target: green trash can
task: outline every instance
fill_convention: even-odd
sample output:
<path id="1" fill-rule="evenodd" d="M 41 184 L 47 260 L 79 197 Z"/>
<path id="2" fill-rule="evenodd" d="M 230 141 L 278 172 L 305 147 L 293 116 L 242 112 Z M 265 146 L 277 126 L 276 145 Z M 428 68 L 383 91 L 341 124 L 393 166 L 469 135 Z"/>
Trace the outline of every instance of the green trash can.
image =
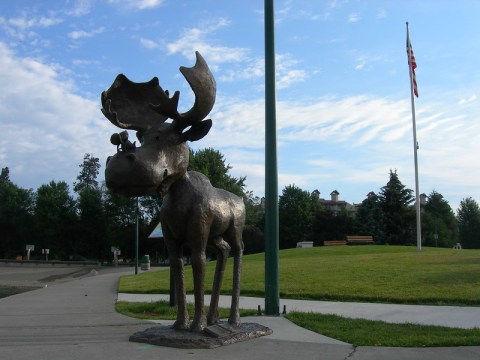
<path id="1" fill-rule="evenodd" d="M 141 270 L 147 271 L 145 270 L 150 270 L 150 262 L 149 255 L 145 255 L 142 257 L 141 264 Z"/>

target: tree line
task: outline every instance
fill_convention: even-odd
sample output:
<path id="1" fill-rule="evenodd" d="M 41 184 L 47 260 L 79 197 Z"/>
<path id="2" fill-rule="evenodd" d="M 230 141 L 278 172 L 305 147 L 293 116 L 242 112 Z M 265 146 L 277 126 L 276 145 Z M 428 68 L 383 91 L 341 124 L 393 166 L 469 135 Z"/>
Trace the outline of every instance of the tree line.
<path id="1" fill-rule="evenodd" d="M 139 225 L 139 254 L 148 254 L 154 259 L 165 259 L 167 255 L 163 240 L 147 238 L 159 222 L 159 213 L 162 199 L 152 196 L 129 198 L 115 194 L 106 188 L 104 182 L 98 182 L 98 176 L 100 167 L 99 160 L 92 154 L 85 154 L 79 173 L 71 189 L 65 181 L 52 181 L 39 187 L 36 191 L 19 187 L 11 181 L 8 167 L 2 168 L 0 178 L 0 258 L 13 259 L 25 255 L 26 245 L 35 245 L 35 251 L 31 253 L 31 259 L 45 259 L 41 249 L 49 249 L 49 260 L 86 260 L 109 261 L 113 258 L 111 247 L 118 247 L 121 252 L 120 258 L 133 260 L 135 251 L 134 245 L 137 217 Z M 226 189 L 240 196 L 244 197 L 247 209 L 247 224 L 253 224 L 260 215 L 255 203 L 260 201 L 245 189 L 245 177 L 236 178 L 229 175 L 230 165 L 226 164 L 223 155 L 214 149 L 205 149 L 195 152 L 191 151 L 189 170 L 199 171 L 208 176 L 214 186 Z"/>
<path id="2" fill-rule="evenodd" d="M 148 254 L 155 260 L 167 257 L 163 240 L 147 238 L 158 223 L 161 199 L 154 196 L 129 198 L 111 193 L 98 178 L 100 166 L 99 159 L 92 154 L 85 154 L 78 176 L 72 187 L 73 193 L 65 181 L 52 181 L 39 187 L 36 191 L 19 187 L 11 181 L 8 167 L 2 168 L 0 176 L 0 258 L 14 258 L 25 255 L 26 244 L 36 245 L 31 258 L 44 259 L 40 249 L 50 249 L 49 259 L 62 260 L 87 260 L 110 261 L 112 257 L 111 246 L 120 248 L 122 258 L 133 259 L 137 216 L 139 225 L 139 254 Z M 317 245 L 322 245 L 324 240 L 340 240 L 349 235 L 372 235 L 377 244 L 415 245 L 415 216 L 413 191 L 403 186 L 395 170 L 390 172 L 389 182 L 377 193 L 371 192 L 353 214 L 344 208 L 334 213 L 322 205 L 317 196 L 293 185 L 286 186 L 279 198 L 280 248 L 295 248 L 298 241 L 312 241 Z M 451 247 L 458 242 L 465 248 L 480 248 L 480 209 L 475 200 L 470 197 L 462 200 L 456 215 L 441 194 L 433 190 L 422 207 L 422 241 L 425 246 Z M 209 148 L 191 153 L 189 170 L 200 171 L 210 178 L 212 185 L 225 189 L 243 197 L 248 212 L 243 236 L 246 254 L 264 251 L 264 210 L 260 199 L 245 188 L 245 177 L 236 178 L 228 174 L 231 168 L 219 151 Z"/>
<path id="3" fill-rule="evenodd" d="M 297 241 L 313 241 L 315 245 L 322 245 L 325 240 L 345 240 L 347 235 L 372 235 L 376 244 L 407 245 L 416 245 L 416 216 L 413 191 L 405 187 L 400 180 L 396 171 L 391 170 L 387 184 L 381 188 L 378 193 L 370 192 L 362 203 L 357 205 L 354 213 L 350 212 L 344 207 L 338 212 L 333 212 L 327 208 L 322 206 L 317 194 L 302 190 L 294 185 L 287 186 L 283 191 L 279 199 L 280 235 L 280 248 L 287 248 L 295 247 Z M 449 204 L 440 193 L 433 190 L 427 197 L 425 203 L 421 205 L 421 214 L 422 244 L 426 246 L 443 247 L 452 247 L 459 243 L 465 248 L 480 248 L 480 208 L 476 201 L 470 197 L 463 199 L 455 215 Z"/>

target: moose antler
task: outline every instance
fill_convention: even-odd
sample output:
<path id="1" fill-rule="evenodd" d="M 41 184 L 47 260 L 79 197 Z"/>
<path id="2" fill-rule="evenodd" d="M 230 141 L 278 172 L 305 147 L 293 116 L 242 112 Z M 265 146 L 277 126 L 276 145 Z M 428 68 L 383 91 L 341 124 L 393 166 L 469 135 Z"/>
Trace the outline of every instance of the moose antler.
<path id="1" fill-rule="evenodd" d="M 114 81 L 111 87 L 101 95 L 102 109 L 104 116 L 117 126 L 124 129 L 130 129 L 142 132 L 154 126 L 163 123 L 167 117 L 157 113 L 149 108 L 148 104 L 158 102 L 160 97 L 167 96 L 161 88 L 157 77 L 152 78 L 149 82 L 141 83 L 137 83 L 130 81 L 124 74 L 119 74 Z"/>
<path id="2" fill-rule="evenodd" d="M 211 111 L 215 102 L 216 92 L 216 84 L 212 74 L 207 64 L 201 55 L 197 50 L 196 55 L 196 62 L 194 66 L 190 68 L 184 67 L 180 67 L 180 71 L 184 76 L 195 94 L 195 102 L 192 108 L 187 112 L 180 114 L 178 111 L 179 91 L 176 91 L 170 99 L 167 92 L 163 92 L 167 96 L 160 96 L 157 104 L 152 103 L 150 106 L 151 109 L 160 114 L 168 117 L 174 120 L 173 125 L 177 128 L 182 130 L 190 126 L 198 130 L 202 129 L 208 131 L 211 126 L 211 120 L 202 121 Z"/>
<path id="3" fill-rule="evenodd" d="M 164 91 L 160 85 L 157 76 L 145 83 L 136 83 L 131 81 L 123 74 L 118 75 L 111 87 L 101 95 L 102 109 L 103 114 L 115 125 L 121 128 L 135 130 L 143 132 L 164 122 L 169 118 L 174 119 L 173 126 L 181 131 L 191 125 L 193 131 L 187 136 L 188 140 L 194 140 L 198 137 L 197 133 L 206 134 L 211 126 L 211 120 L 202 121 L 212 109 L 215 101 L 216 91 L 216 84 L 208 66 L 202 56 L 196 51 L 196 64 L 193 68 L 180 67 L 181 72 L 189 83 L 195 95 L 195 103 L 187 113 L 179 114 L 177 110 L 179 98 L 178 90 L 170 99 L 168 91 Z"/>

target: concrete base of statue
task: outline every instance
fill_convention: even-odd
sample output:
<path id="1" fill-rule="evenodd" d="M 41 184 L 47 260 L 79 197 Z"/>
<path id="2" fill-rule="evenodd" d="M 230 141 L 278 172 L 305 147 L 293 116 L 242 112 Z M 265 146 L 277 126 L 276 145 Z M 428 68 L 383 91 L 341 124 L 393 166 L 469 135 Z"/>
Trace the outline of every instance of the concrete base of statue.
<path id="1" fill-rule="evenodd" d="M 164 346 L 177 348 L 196 349 L 209 349 L 232 344 L 272 334 L 272 330 L 262 325 L 254 323 L 244 323 L 239 326 L 233 326 L 224 321 L 215 325 L 210 326 L 204 329 L 203 333 L 197 333 L 184 330 L 174 330 L 171 326 L 161 325 L 155 326 L 131 335 L 129 340 L 133 342 L 146 343 L 159 346 Z"/>

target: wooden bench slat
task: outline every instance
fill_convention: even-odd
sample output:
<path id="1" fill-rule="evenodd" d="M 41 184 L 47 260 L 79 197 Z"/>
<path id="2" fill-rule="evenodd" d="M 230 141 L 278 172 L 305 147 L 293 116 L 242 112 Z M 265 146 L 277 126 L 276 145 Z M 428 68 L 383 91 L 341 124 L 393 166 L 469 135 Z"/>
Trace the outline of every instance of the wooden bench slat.
<path id="1" fill-rule="evenodd" d="M 327 240 L 323 242 L 324 244 L 324 246 L 332 246 L 343 245 L 347 245 L 347 241 L 345 240 Z"/>
<path id="2" fill-rule="evenodd" d="M 373 238 L 372 236 L 364 235 L 356 235 L 354 236 L 347 236 L 347 240 L 346 240 L 348 244 L 374 244 Z"/>

